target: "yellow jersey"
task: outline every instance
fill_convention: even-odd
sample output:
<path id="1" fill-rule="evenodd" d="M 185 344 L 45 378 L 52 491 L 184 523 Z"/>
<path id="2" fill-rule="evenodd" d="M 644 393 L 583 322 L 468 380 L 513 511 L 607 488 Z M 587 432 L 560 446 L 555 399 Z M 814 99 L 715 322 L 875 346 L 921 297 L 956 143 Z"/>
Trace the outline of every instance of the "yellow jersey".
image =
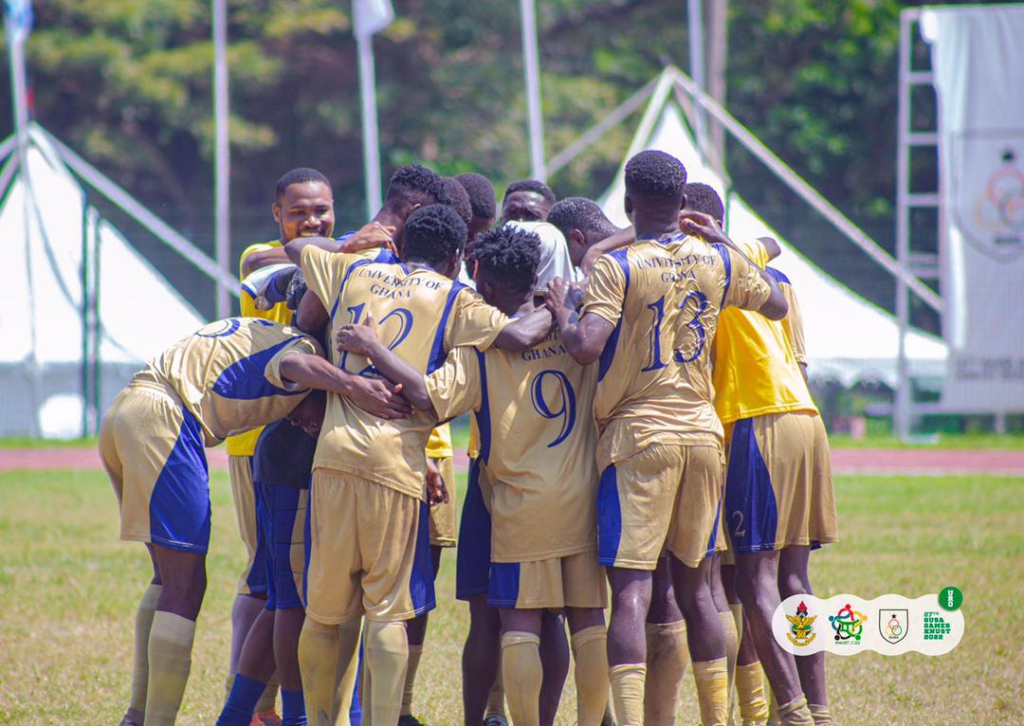
<path id="1" fill-rule="evenodd" d="M 426 456 L 433 459 L 453 457 L 454 451 L 450 425 L 446 423 L 434 429 L 431 433 L 428 440 L 426 448 Z"/>
<path id="2" fill-rule="evenodd" d="M 286 303 L 279 303 L 269 310 L 258 310 L 255 306 L 252 296 L 242 287 L 240 295 L 240 309 L 242 317 L 251 317 L 269 320 L 288 326 L 292 321 L 292 311 L 288 309 Z M 257 440 L 262 430 L 261 426 L 243 434 L 229 437 L 226 443 L 228 456 L 253 456 Z M 259 243 L 248 246 L 241 254 L 239 262 L 239 280 L 245 279 L 242 273 L 242 267 L 247 257 L 254 253 L 281 247 L 282 243 L 278 240 L 264 243 Z"/>
<path id="3" fill-rule="evenodd" d="M 767 271 L 774 276 L 787 300 L 789 307 L 787 315 L 781 322 L 791 347 L 797 363 L 806 366 L 808 362 L 806 351 L 802 313 L 796 293 L 789 279 L 780 271 L 768 266 Z"/>
<path id="4" fill-rule="evenodd" d="M 429 269 L 409 269 L 406 265 L 378 263 L 356 255 L 328 252 L 308 245 L 302 250 L 300 264 L 310 291 L 317 295 L 329 315 L 329 341 L 341 325 L 363 323 L 369 314 L 378 322 L 378 334 L 401 359 L 426 375 L 441 366 L 450 350 L 463 344 L 487 349 L 511 319 L 483 301 L 476 292 Z M 369 414 L 342 396 L 329 395 L 324 425 L 321 430 L 313 469 L 325 468 L 370 479 L 419 499 L 425 497 L 426 443 L 437 420 L 421 411 L 408 418 L 386 421 Z M 374 377 L 380 375 L 365 357 L 338 351 L 332 345 L 331 361 L 348 373 Z"/>
<path id="5" fill-rule="evenodd" d="M 274 422 L 286 416 L 304 399 L 309 389 L 281 379 L 279 370 L 281 361 L 289 355 L 304 354 L 321 355 L 321 347 L 313 338 L 294 328 L 255 318 L 230 318 L 212 322 L 169 348 L 148 363 L 146 368 L 133 376 L 132 384 L 157 384 L 171 388 L 202 427 L 206 446 L 214 446 L 227 437 Z"/>
<path id="6" fill-rule="evenodd" d="M 469 347 L 452 350 L 443 366 L 426 378 L 429 396 L 440 419 L 445 420 L 474 410 L 480 436 L 479 462 L 486 468 L 492 487 L 490 506 L 492 517 L 491 562 L 519 562 L 549 559 L 597 549 L 597 491 L 599 479 L 595 456 L 598 434 L 591 414 L 597 373 L 596 366 L 580 366 L 568 355 L 557 329 L 543 341 L 528 351 L 515 352 L 493 349 L 483 353 Z"/>
<path id="7" fill-rule="evenodd" d="M 724 425 L 738 420 L 769 414 L 802 411 L 818 413 L 799 367 L 785 321 L 772 321 L 757 313 L 734 309 L 722 311 L 717 335 L 714 341 L 714 370 L 715 408 Z M 756 241 L 740 244 L 751 261 L 763 268 L 767 265 L 768 255 L 762 243 Z M 769 272 L 784 291 L 791 288 L 788 277 L 770 268 Z M 802 341 L 802 327 L 799 323 L 799 307 L 790 309 L 790 314 L 795 314 Z"/>
<path id="8" fill-rule="evenodd" d="M 583 301 L 582 314 L 595 313 L 615 326 L 600 357 L 594 411 L 601 434 L 597 454 L 600 469 L 630 457 L 653 443 L 695 444 L 721 442 L 724 433 L 713 406 L 710 351 L 721 310 L 730 305 L 755 310 L 765 303 L 771 290 L 758 271 L 730 248 L 683 235 L 674 235 L 655 240 L 643 239 L 600 257 L 594 267 Z"/>

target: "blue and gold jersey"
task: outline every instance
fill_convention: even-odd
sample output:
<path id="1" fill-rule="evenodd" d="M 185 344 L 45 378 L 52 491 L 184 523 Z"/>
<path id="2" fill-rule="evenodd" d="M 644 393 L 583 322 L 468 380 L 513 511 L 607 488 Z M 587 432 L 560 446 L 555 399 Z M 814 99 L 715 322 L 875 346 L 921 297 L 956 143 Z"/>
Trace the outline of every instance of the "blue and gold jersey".
<path id="1" fill-rule="evenodd" d="M 308 389 L 282 379 L 279 370 L 282 360 L 290 354 L 321 354 L 321 348 L 314 339 L 295 328 L 256 318 L 231 318 L 213 322 L 169 348 L 147 364 L 147 368 L 135 375 L 133 383 L 155 383 L 169 387 L 177 394 L 186 409 L 200 424 L 206 446 L 213 446 L 228 436 L 262 426 L 282 418 L 292 411 L 308 393 Z"/>
<path id="2" fill-rule="evenodd" d="M 494 488 L 490 499 L 492 518 L 492 562 L 519 562 L 567 556 L 596 548 L 596 511 L 598 476 L 595 457 L 597 430 L 591 413 L 597 374 L 595 366 L 580 367 L 567 353 L 557 329 L 531 350 L 516 352 L 492 349 L 484 353 L 472 348 L 453 349 L 442 367 L 427 377 L 427 388 L 436 411 L 442 421 L 473 410 L 479 433 L 479 459 L 487 471 Z"/>
<path id="3" fill-rule="evenodd" d="M 595 265 L 584 299 L 582 314 L 597 314 L 615 326 L 598 363 L 598 381 L 594 412 L 601 432 L 597 458 L 601 468 L 625 459 L 655 442 L 685 444 L 722 441 L 723 429 L 713 407 L 710 350 L 721 310 L 729 306 L 756 310 L 767 300 L 771 288 L 742 256 L 722 245 L 710 245 L 698 238 L 681 235 L 641 241 L 602 256 Z"/>

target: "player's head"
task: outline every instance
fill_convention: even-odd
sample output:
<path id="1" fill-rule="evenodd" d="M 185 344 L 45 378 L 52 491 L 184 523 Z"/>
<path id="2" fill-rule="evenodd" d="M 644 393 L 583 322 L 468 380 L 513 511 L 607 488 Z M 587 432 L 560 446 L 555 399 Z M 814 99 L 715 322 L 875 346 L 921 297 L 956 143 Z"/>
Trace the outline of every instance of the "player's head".
<path id="1" fill-rule="evenodd" d="M 286 243 L 300 236 L 330 236 L 334 228 L 334 206 L 332 188 L 330 182 L 324 174 L 312 168 L 296 168 L 283 175 L 277 182 L 274 203 L 272 207 L 273 216 L 279 227 L 281 241 Z"/>
<path id="2" fill-rule="evenodd" d="M 571 197 L 559 201 L 552 207 L 547 221 L 559 229 L 565 237 L 573 264 L 579 266 L 590 247 L 620 230 L 607 218 L 598 204 L 591 200 L 579 197 Z"/>
<path id="3" fill-rule="evenodd" d="M 467 228 L 471 224 L 473 217 L 471 202 L 468 194 L 463 186 L 453 177 L 443 177 L 444 188 L 449 200 L 449 203 L 455 210 L 467 225 Z"/>
<path id="4" fill-rule="evenodd" d="M 541 241 L 538 235 L 514 226 L 507 225 L 486 232 L 479 236 L 471 254 L 477 288 L 486 301 L 500 308 L 505 307 L 518 308 L 523 301 L 531 298 L 536 281 L 539 262 Z"/>
<path id="5" fill-rule="evenodd" d="M 697 211 L 708 215 L 720 224 L 724 224 L 724 205 L 716 190 L 708 184 L 697 182 L 685 184 L 684 191 L 686 202 L 685 209 L 689 211 Z"/>
<path id="6" fill-rule="evenodd" d="M 286 417 L 292 425 L 302 428 L 310 437 L 317 438 L 323 421 L 326 404 L 326 393 L 321 390 L 313 390 L 299 405 L 294 408 L 290 414 Z"/>
<path id="7" fill-rule="evenodd" d="M 469 239 L 470 243 L 482 232 L 493 226 L 496 216 L 496 197 L 494 188 L 490 181 L 483 175 L 475 173 L 464 173 L 456 176 L 455 178 L 467 192 L 472 209 L 473 217 L 469 224 Z"/>
<path id="8" fill-rule="evenodd" d="M 685 204 L 686 169 L 678 159 L 664 152 L 653 150 L 645 150 L 632 157 L 625 166 L 625 211 L 636 228 L 638 234 L 649 234 L 653 231 L 677 227 L 679 211 Z"/>
<path id="9" fill-rule="evenodd" d="M 409 217 L 405 225 L 405 242 L 403 250 L 403 258 L 408 262 L 426 264 L 436 271 L 453 279 L 457 276 L 467 235 L 467 226 L 453 208 L 446 204 L 434 204 L 416 209 Z"/>
<path id="10" fill-rule="evenodd" d="M 393 237 L 396 246 L 400 251 L 403 244 L 404 224 L 412 212 L 419 207 L 441 203 L 448 204 L 449 199 L 441 177 L 433 171 L 419 164 L 409 164 L 398 169 L 391 177 L 385 197 L 382 210 L 377 219 L 396 228 Z"/>
<path id="11" fill-rule="evenodd" d="M 544 183 L 533 179 L 514 181 L 508 187 L 503 198 L 502 213 L 502 221 L 506 223 L 510 221 L 546 221 L 551 208 L 556 203 L 557 199 L 551 189 Z"/>

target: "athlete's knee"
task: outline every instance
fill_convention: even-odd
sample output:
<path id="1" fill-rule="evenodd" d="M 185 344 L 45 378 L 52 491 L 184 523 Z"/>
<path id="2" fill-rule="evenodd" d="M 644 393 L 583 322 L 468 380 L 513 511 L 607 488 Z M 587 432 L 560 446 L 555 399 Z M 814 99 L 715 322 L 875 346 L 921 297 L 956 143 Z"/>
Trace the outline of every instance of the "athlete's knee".
<path id="1" fill-rule="evenodd" d="M 785 573 L 780 573 L 778 584 L 780 597 L 784 599 L 794 595 L 798 595 L 809 594 L 810 590 L 804 577 L 799 572 L 787 572 Z"/>

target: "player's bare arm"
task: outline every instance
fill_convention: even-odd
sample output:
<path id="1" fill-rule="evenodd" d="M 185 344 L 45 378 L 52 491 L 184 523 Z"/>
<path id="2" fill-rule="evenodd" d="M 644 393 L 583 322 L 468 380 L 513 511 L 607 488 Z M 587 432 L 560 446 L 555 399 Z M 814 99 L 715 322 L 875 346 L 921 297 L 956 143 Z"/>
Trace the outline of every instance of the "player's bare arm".
<path id="1" fill-rule="evenodd" d="M 781 248 L 778 242 L 772 237 L 764 236 L 757 239 L 761 243 L 765 250 L 769 260 L 773 260 L 781 255 Z"/>
<path id="2" fill-rule="evenodd" d="M 580 268 L 584 274 L 589 276 L 598 258 L 602 255 L 628 245 L 635 241 L 635 232 L 632 227 L 628 227 L 596 243 L 588 249 L 580 265 Z"/>
<path id="3" fill-rule="evenodd" d="M 296 311 L 295 319 L 297 328 L 318 338 L 322 338 L 322 334 L 329 320 L 329 315 L 319 298 L 314 294 L 303 294 L 303 296 Z"/>
<path id="4" fill-rule="evenodd" d="M 247 255 L 242 261 L 241 266 L 242 278 L 246 277 L 255 271 L 274 264 L 285 264 L 289 262 L 288 256 L 283 246 L 270 249 L 257 251 Z"/>
<path id="5" fill-rule="evenodd" d="M 368 315 L 364 323 L 356 325 L 348 324 L 338 329 L 335 339 L 338 350 L 360 355 L 366 356 L 384 377 L 400 386 L 404 398 L 416 409 L 436 416 L 436 412 L 427 392 L 424 376 L 394 353 L 378 338 L 376 322 Z"/>
<path id="6" fill-rule="evenodd" d="M 402 388 L 385 381 L 348 374 L 333 365 L 325 359 L 314 355 L 290 355 L 281 360 L 280 371 L 283 377 L 298 384 L 344 396 L 361 408 L 381 418 L 388 419 L 404 418 L 412 414 L 412 408 L 401 395 Z"/>
<path id="7" fill-rule="evenodd" d="M 767 283 L 771 291 L 768 298 L 758 311 L 762 315 L 771 320 L 782 320 L 788 312 L 789 306 L 784 294 L 771 276 L 751 261 L 741 249 L 732 241 L 709 215 L 693 211 L 680 213 L 680 228 L 684 233 L 700 237 L 711 244 L 722 244 L 740 255 L 753 269 L 757 270 L 762 279 Z"/>
<path id="8" fill-rule="evenodd" d="M 392 226 L 387 226 L 375 221 L 369 223 L 352 235 L 341 242 L 338 252 L 352 253 L 374 248 L 384 247 L 396 255 L 398 253 L 392 238 L 396 228 Z"/>
<path id="9" fill-rule="evenodd" d="M 560 278 L 555 278 L 549 284 L 545 299 L 546 306 L 551 311 L 562 334 L 562 341 L 570 355 L 578 364 L 587 365 L 597 360 L 613 330 L 614 325 L 600 316 L 592 313 L 585 314 L 581 317 L 574 306 L 568 302 L 570 290 L 569 285 Z"/>
<path id="10" fill-rule="evenodd" d="M 529 349 L 541 342 L 550 332 L 552 325 L 552 316 L 548 309 L 542 307 L 529 314 L 519 318 L 505 327 L 498 335 L 494 343 L 495 347 L 512 351 L 520 351 Z"/>

